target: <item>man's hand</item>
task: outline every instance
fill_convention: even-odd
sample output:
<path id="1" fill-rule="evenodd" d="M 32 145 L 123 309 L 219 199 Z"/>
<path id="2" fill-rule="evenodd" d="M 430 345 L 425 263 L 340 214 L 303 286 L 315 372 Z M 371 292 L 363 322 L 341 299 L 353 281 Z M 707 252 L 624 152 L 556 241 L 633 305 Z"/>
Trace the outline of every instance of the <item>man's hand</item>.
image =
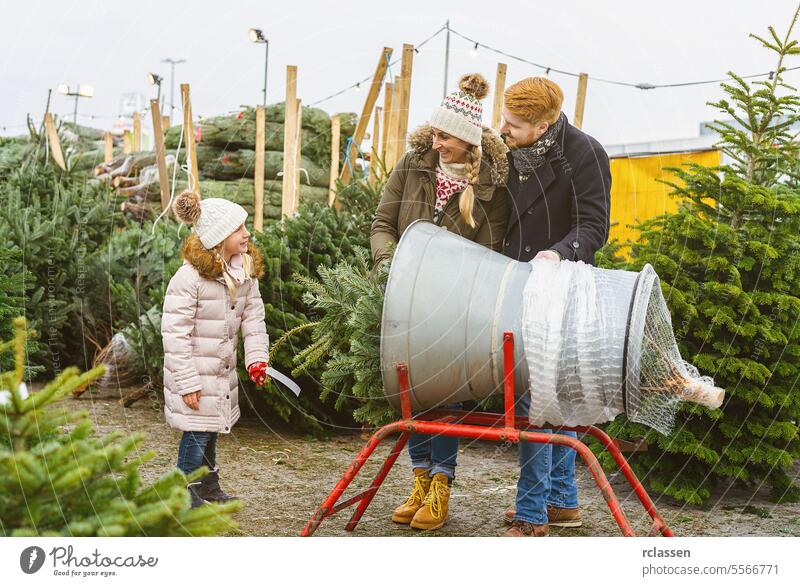
<path id="1" fill-rule="evenodd" d="M 182 396 L 184 403 L 192 409 L 195 410 L 199 410 L 199 404 L 200 390 L 194 392 L 186 394 Z"/>
<path id="2" fill-rule="evenodd" d="M 543 250 L 536 254 L 533 260 L 538 260 L 542 259 L 545 260 L 549 260 L 559 262 L 561 259 L 560 255 L 556 252 L 552 250 Z"/>
<path id="3" fill-rule="evenodd" d="M 248 368 L 248 372 L 252 381 L 258 386 L 262 386 L 271 379 L 266 373 L 268 366 L 268 364 L 264 362 L 253 362 Z"/>

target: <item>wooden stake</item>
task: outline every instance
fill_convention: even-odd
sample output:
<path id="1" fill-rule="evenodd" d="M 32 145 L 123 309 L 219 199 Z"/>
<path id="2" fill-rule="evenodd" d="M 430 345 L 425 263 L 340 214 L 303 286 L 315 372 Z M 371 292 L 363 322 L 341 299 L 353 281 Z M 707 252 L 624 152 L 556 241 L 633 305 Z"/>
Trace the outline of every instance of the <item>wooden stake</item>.
<path id="1" fill-rule="evenodd" d="M 162 211 L 169 207 L 170 191 L 168 173 L 165 157 L 166 157 L 166 151 L 164 141 L 164 134 L 161 125 L 161 117 L 159 109 L 159 101 L 154 99 L 150 101 L 153 129 L 153 136 L 154 140 L 160 188 Z"/>
<path id="2" fill-rule="evenodd" d="M 46 132 L 54 162 L 63 170 L 66 170 L 65 162 L 54 120 L 52 114 L 48 112 L 45 115 L 44 121 Z"/>
<path id="3" fill-rule="evenodd" d="M 339 175 L 340 145 L 341 120 L 338 114 L 331 117 L 331 154 L 330 173 L 329 188 L 328 205 L 333 206 L 336 199 L 336 180 Z"/>
<path id="4" fill-rule="evenodd" d="M 131 132 L 126 130 L 123 133 L 123 154 L 130 154 L 132 151 L 132 147 Z"/>
<path id="5" fill-rule="evenodd" d="M 393 167 L 405 152 L 405 147 L 408 125 L 410 98 L 410 92 L 414 50 L 413 45 L 408 44 L 404 44 L 401 64 L 400 89 L 397 96 L 398 102 L 396 107 L 397 115 L 396 128 L 394 133 L 396 144 L 391 165 Z"/>
<path id="6" fill-rule="evenodd" d="M 382 112 L 382 108 L 378 106 L 375 109 L 373 120 L 372 143 L 371 147 L 369 173 L 369 182 L 372 186 L 376 185 L 380 172 L 379 154 L 380 150 L 380 129 Z"/>
<path id="7" fill-rule="evenodd" d="M 285 110 L 282 191 L 282 209 L 281 214 L 282 218 L 290 216 L 293 210 L 296 169 L 296 105 L 297 81 L 297 66 L 289 65 L 286 70 Z"/>
<path id="8" fill-rule="evenodd" d="M 584 115 L 585 103 L 588 79 L 588 73 L 580 73 L 579 77 L 575 113 L 572 124 L 577 128 L 582 128 L 582 126 Z"/>
<path id="9" fill-rule="evenodd" d="M 389 138 L 390 120 L 392 110 L 393 90 L 394 85 L 391 83 L 386 83 L 384 87 L 384 100 L 383 121 L 383 125 L 380 149 L 380 157 L 386 165 L 387 147 L 387 143 Z"/>
<path id="10" fill-rule="evenodd" d="M 397 122 L 399 114 L 398 110 L 399 102 L 399 94 L 401 85 L 400 80 L 400 76 L 395 76 L 393 84 L 393 95 L 390 115 L 387 127 L 388 131 L 386 143 L 386 153 L 384 162 L 388 171 L 393 168 L 397 159 L 396 153 L 398 149 L 398 140 L 396 135 L 397 129 Z"/>
<path id="11" fill-rule="evenodd" d="M 165 115 L 161 117 L 162 119 L 162 123 L 161 125 L 164 132 L 166 132 L 170 127 L 170 117 L 166 115 Z"/>
<path id="12" fill-rule="evenodd" d="M 495 88 L 494 89 L 494 98 L 491 127 L 496 130 L 499 131 L 501 124 L 502 117 L 503 97 L 506 81 L 507 65 L 504 63 L 498 63 L 497 67 Z"/>
<path id="13" fill-rule="evenodd" d="M 109 163 L 113 158 L 113 138 L 111 132 L 105 132 L 104 135 L 104 162 Z"/>
<path id="14" fill-rule="evenodd" d="M 138 152 L 141 151 L 141 122 L 139 112 L 134 112 L 133 117 L 133 142 L 132 147 L 134 152 Z"/>
<path id="15" fill-rule="evenodd" d="M 186 151 L 187 155 L 191 160 L 189 183 L 189 187 L 200 196 L 199 172 L 198 167 L 197 154 L 192 117 L 192 112 L 190 96 L 190 88 L 189 84 L 180 84 L 182 103 L 184 118 L 184 141 L 186 145 Z"/>
<path id="16" fill-rule="evenodd" d="M 296 116 L 297 120 L 296 127 L 296 140 L 295 163 L 295 185 L 293 205 L 293 213 L 297 213 L 299 209 L 300 197 L 300 185 L 302 172 L 301 170 L 302 126 L 302 112 L 301 99 L 296 99 Z"/>
<path id="17" fill-rule="evenodd" d="M 265 172 L 264 164 L 265 150 L 265 110 L 263 106 L 256 107 L 256 126 L 255 149 L 254 178 L 254 208 L 253 229 L 257 231 L 263 231 L 264 186 Z"/>
<path id="18" fill-rule="evenodd" d="M 375 106 L 388 66 L 389 60 L 392 54 L 392 48 L 384 47 L 375 70 L 371 85 L 366 97 L 365 102 L 354 133 L 351 145 L 347 154 L 350 164 L 344 164 L 341 174 L 341 178 L 342 182 L 347 183 L 351 178 L 351 168 L 355 167 L 355 163 L 358 153 L 358 149 L 360 146 L 367 128 L 369 120 Z"/>

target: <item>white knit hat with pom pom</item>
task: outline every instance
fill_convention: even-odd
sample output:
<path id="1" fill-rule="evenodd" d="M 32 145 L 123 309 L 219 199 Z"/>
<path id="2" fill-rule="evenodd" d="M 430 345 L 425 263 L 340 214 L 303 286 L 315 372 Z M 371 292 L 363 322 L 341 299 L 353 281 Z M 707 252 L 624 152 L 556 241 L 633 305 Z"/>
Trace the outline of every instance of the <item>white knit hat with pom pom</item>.
<path id="1" fill-rule="evenodd" d="M 482 130 L 482 117 L 483 109 L 480 101 L 488 94 L 489 84 L 482 75 L 476 73 L 463 76 L 459 82 L 459 91 L 446 95 L 440 106 L 435 110 L 429 122 L 431 126 L 475 146 L 481 146 Z"/>
<path id="2" fill-rule="evenodd" d="M 245 221 L 248 214 L 242 206 L 228 200 L 219 198 L 209 198 L 201 200 L 197 193 L 187 190 L 180 194 L 173 204 L 173 210 L 177 218 L 184 223 L 192 225 L 194 233 L 200 238 L 201 242 L 206 249 L 210 249 L 219 244 L 239 228 Z"/>

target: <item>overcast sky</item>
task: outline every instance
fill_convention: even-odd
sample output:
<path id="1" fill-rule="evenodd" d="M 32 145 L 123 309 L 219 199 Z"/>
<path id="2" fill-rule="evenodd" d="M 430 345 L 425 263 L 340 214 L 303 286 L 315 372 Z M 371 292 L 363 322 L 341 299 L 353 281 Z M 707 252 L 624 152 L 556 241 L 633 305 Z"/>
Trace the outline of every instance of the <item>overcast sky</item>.
<path id="1" fill-rule="evenodd" d="M 449 17 L 452 29 L 505 52 L 558 69 L 590 74 L 583 129 L 607 144 L 697 136 L 699 123 L 716 115 L 704 102 L 721 97 L 718 85 L 648 90 L 616 86 L 593 81 L 593 77 L 655 84 L 718 79 L 731 70 L 744 75 L 768 71 L 776 66 L 772 54 L 747 37 L 750 32 L 764 35 L 770 23 L 783 36 L 798 0 L 735 0 L 650 2 L 561 0 L 548 2 L 457 1 L 347 2 L 217 0 L 120 2 L 114 1 L 1 1 L 0 34 L 0 128 L 2 135 L 23 133 L 26 112 L 40 120 L 49 90 L 60 83 L 93 85 L 96 96 L 80 103 L 81 122 L 109 129 L 119 111 L 120 94 L 133 91 L 155 98 L 155 89 L 147 83 L 147 72 L 154 71 L 164 76 L 164 92 L 169 94 L 169 68 L 160 61 L 166 57 L 188 61 L 177 67 L 175 83 L 190 82 L 194 114 L 207 116 L 238 110 L 242 104 L 260 104 L 264 65 L 263 45 L 253 45 L 246 35 L 250 27 L 262 28 L 270 41 L 268 102 L 282 101 L 287 63 L 299 67 L 298 95 L 306 106 L 373 73 L 382 46 L 392 47 L 399 58 L 403 43 L 418 43 L 440 28 Z M 445 38 L 443 33 L 415 54 L 411 96 L 411 127 L 424 122 L 442 97 Z M 479 71 L 493 84 L 498 60 L 508 63 L 508 83 L 543 71 L 481 48 L 471 57 L 471 44 L 452 34 L 449 83 L 451 91 L 462 73 Z M 352 91 L 319 105 L 329 113 L 361 110 L 367 89 Z M 577 79 L 550 73 L 565 91 L 564 111 L 573 118 Z M 52 111 L 71 116 L 73 99 L 53 93 Z M 484 101 L 484 122 L 490 122 L 492 94 Z M 800 70 L 787 74 L 789 80 L 800 84 Z M 800 65 L 797 56 L 786 65 Z M 399 62 L 391 71 L 399 74 Z"/>

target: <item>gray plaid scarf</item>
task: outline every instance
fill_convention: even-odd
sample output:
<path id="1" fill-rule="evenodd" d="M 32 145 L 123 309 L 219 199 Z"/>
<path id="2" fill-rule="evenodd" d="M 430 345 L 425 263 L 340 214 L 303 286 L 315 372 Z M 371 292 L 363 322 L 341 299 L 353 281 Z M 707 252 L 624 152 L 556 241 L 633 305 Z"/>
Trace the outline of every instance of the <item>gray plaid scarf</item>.
<path id="1" fill-rule="evenodd" d="M 565 120 L 565 116 L 562 112 L 555 123 L 551 124 L 542 136 L 537 139 L 534 143 L 528 146 L 514 149 L 511 150 L 515 168 L 520 177 L 520 182 L 524 181 L 532 174 L 534 170 L 544 164 L 547 154 L 556 142 Z"/>

